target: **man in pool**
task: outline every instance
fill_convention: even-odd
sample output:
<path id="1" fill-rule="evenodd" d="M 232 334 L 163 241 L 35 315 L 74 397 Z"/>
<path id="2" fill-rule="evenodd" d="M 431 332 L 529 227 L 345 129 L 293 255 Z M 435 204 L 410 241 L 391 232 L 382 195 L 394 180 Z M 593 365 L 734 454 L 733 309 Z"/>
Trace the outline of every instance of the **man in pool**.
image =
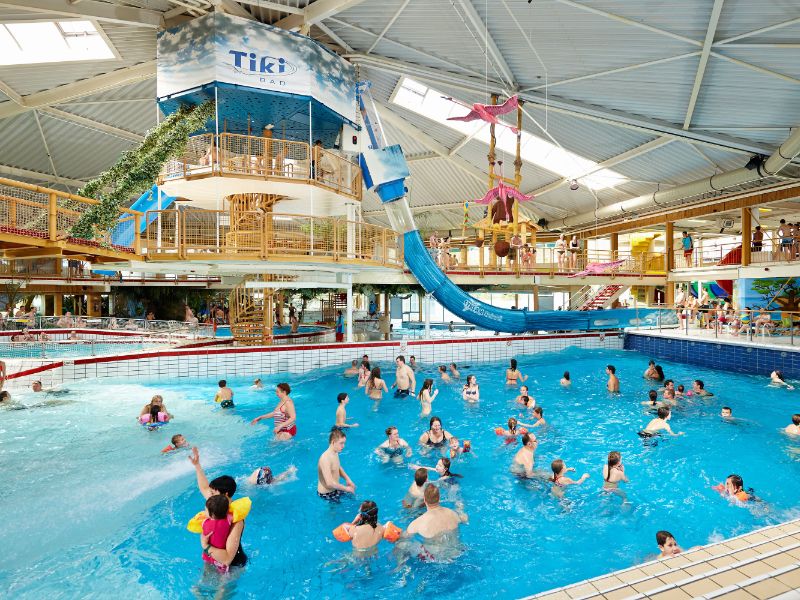
<path id="1" fill-rule="evenodd" d="M 415 355 L 411 355 L 409 359 L 409 366 L 412 370 L 416 371 L 418 367 L 418 364 L 417 364 Z"/>
<path id="2" fill-rule="evenodd" d="M 329 447 L 320 457 L 318 463 L 318 496 L 326 500 L 338 502 L 344 493 L 355 493 L 355 485 L 341 466 L 339 455 L 345 447 L 346 435 L 344 431 L 334 427 L 329 434 Z M 342 478 L 346 481 L 345 486 L 339 482 Z"/>
<path id="3" fill-rule="evenodd" d="M 221 408 L 234 408 L 233 397 L 234 393 L 227 385 L 226 380 L 220 380 L 218 383 L 219 389 L 214 397 L 215 402 L 220 403 Z"/>
<path id="4" fill-rule="evenodd" d="M 395 392 L 395 397 L 405 397 L 409 395 L 414 396 L 416 384 L 414 372 L 405 362 L 405 357 L 401 355 L 396 358 L 396 380 L 391 388 L 397 388 Z"/>
<path id="5" fill-rule="evenodd" d="M 640 436 L 645 437 L 652 437 L 653 435 L 660 434 L 661 431 L 665 431 L 672 436 L 677 436 L 684 435 L 684 432 L 673 433 L 668 421 L 671 417 L 670 407 L 662 406 L 657 409 L 657 418 L 651 420 L 644 430 L 639 433 Z"/>
<path id="6" fill-rule="evenodd" d="M 34 392 L 40 392 L 44 391 L 43 388 L 42 383 L 40 380 L 36 380 L 32 382 L 31 386 L 31 390 Z"/>
<path id="7" fill-rule="evenodd" d="M 620 385 L 619 380 L 615 374 L 616 370 L 613 365 L 607 365 L 606 369 L 606 373 L 608 376 L 607 387 L 608 391 L 614 393 L 618 393 L 620 389 Z"/>
<path id="8" fill-rule="evenodd" d="M 248 559 L 241 546 L 241 539 L 246 519 L 242 519 L 231 526 L 224 548 L 217 548 L 208 544 L 208 536 L 201 536 L 201 543 L 205 553 L 218 562 L 233 567 L 245 566 Z M 236 492 L 237 486 L 235 479 L 227 475 L 218 477 L 209 482 L 202 468 L 198 449 L 193 447 L 189 459 L 195 469 L 198 488 L 206 501 L 212 495 L 222 494 L 231 499 Z"/>
<path id="9" fill-rule="evenodd" d="M 800 414 L 792 414 L 792 423 L 786 426 L 784 430 L 787 434 L 800 435 Z"/>
<path id="10" fill-rule="evenodd" d="M 344 374 L 345 377 L 353 377 L 358 375 L 359 371 L 358 361 L 354 358 L 351 363 L 351 366 L 345 369 Z"/>
<path id="11" fill-rule="evenodd" d="M 511 467 L 511 472 L 520 477 L 528 478 L 532 478 L 536 476 L 533 469 L 535 462 L 535 451 L 538 445 L 538 441 L 535 435 L 531 433 L 527 433 L 521 436 L 522 446 L 514 457 Z"/>
<path id="12" fill-rule="evenodd" d="M 703 396 L 710 397 L 715 395 L 704 388 L 704 382 L 701 380 L 694 380 L 692 389 L 693 395 L 698 396 Z"/>
<path id="13" fill-rule="evenodd" d="M 429 539 L 451 531 L 457 530 L 460 524 L 467 521 L 466 516 L 448 508 L 440 506 L 440 495 L 438 487 L 434 484 L 427 484 L 424 493 L 425 513 L 410 523 L 406 531 L 408 535 L 418 534 L 425 539 Z"/>

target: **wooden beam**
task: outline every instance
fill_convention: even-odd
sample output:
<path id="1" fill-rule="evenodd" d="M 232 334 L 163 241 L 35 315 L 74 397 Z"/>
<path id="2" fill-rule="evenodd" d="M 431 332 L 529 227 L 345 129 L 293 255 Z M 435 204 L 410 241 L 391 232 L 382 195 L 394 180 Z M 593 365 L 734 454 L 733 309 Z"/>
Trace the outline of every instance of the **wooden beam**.
<path id="1" fill-rule="evenodd" d="M 637 218 L 621 223 L 597 227 L 587 227 L 569 232 L 589 237 L 597 237 L 611 234 L 638 230 L 644 228 L 659 225 L 663 225 L 665 221 L 676 221 L 695 218 L 757 206 L 794 198 L 800 197 L 800 184 L 773 190 L 767 190 L 755 193 L 742 193 L 725 197 L 721 199 L 704 205 L 675 210 L 655 215 Z"/>
<path id="2" fill-rule="evenodd" d="M 33 248 L 24 248 L 6 249 L 4 252 L 4 257 L 8 259 L 35 258 L 41 258 L 59 256 L 63 255 L 62 248 L 46 247 L 35 247 Z"/>
<path id="3" fill-rule="evenodd" d="M 751 262 L 751 248 L 752 226 L 752 215 L 749 207 L 743 207 L 741 210 L 741 218 L 742 222 L 741 231 L 741 241 L 742 245 L 741 260 L 741 266 L 749 266 Z"/>

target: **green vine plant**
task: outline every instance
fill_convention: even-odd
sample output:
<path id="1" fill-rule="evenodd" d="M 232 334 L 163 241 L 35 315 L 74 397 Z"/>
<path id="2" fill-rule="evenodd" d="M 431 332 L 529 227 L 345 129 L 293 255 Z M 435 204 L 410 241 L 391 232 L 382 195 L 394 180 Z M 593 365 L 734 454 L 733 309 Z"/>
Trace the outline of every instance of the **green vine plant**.
<path id="1" fill-rule="evenodd" d="M 85 185 L 77 194 L 99 200 L 99 204 L 90 206 L 78 219 L 69 232 L 71 236 L 84 239 L 107 238 L 119 219 L 121 207 L 134 196 L 143 193 L 153 185 L 165 163 L 184 154 L 190 134 L 205 127 L 207 121 L 215 115 L 215 105 L 213 99 L 196 106 L 184 105 L 147 133 L 141 144 L 136 148 L 124 152 L 116 164 Z M 72 209 L 82 209 L 86 205 L 76 206 Z"/>

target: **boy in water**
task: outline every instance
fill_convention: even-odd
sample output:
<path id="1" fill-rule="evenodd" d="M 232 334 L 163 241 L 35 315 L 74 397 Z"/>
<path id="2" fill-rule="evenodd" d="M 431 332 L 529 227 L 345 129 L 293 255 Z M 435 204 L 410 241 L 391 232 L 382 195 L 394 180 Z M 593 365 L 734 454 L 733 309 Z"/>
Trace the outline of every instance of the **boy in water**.
<path id="1" fill-rule="evenodd" d="M 787 427 L 783 430 L 787 433 L 795 435 L 800 435 L 800 414 L 792 414 L 792 424 L 785 426 Z"/>
<path id="2" fill-rule="evenodd" d="M 414 477 L 414 481 L 409 488 L 406 496 L 403 500 L 402 503 L 405 508 L 415 508 L 421 506 L 424 500 L 424 491 L 428 478 L 428 470 L 422 467 L 416 469 Z"/>
<path id="3" fill-rule="evenodd" d="M 669 531 L 661 530 L 656 533 L 656 541 L 661 553 L 658 557 L 660 559 L 669 558 L 678 554 L 683 551 L 677 543 L 674 536 Z"/>
<path id="4" fill-rule="evenodd" d="M 609 392 L 618 393 L 620 389 L 620 384 L 618 379 L 615 373 L 616 369 L 613 365 L 607 365 L 606 369 L 606 373 L 608 376 L 607 388 Z"/>
<path id="5" fill-rule="evenodd" d="M 232 390 L 228 388 L 226 380 L 220 380 L 218 383 L 219 389 L 214 397 L 215 402 L 220 403 L 220 408 L 234 408 L 234 404 L 232 399 L 234 394 Z"/>
<path id="6" fill-rule="evenodd" d="M 338 404 L 335 415 L 335 426 L 339 428 L 344 428 L 359 427 L 358 423 L 347 424 L 346 406 L 349 402 L 348 394 L 343 392 L 338 394 L 337 398 Z"/>
<path id="7" fill-rule="evenodd" d="M 174 434 L 171 439 L 171 445 L 169 445 L 162 450 L 162 453 L 168 453 L 177 450 L 181 448 L 188 448 L 191 446 L 182 434 Z"/>
<path id="8" fill-rule="evenodd" d="M 724 406 L 726 407 L 722 407 L 720 417 L 727 420 L 732 418 L 732 410 L 730 407 Z"/>
<path id="9" fill-rule="evenodd" d="M 671 417 L 671 412 L 669 408 L 663 406 L 658 408 L 657 413 L 657 418 L 653 419 L 640 434 L 643 437 L 651 437 L 656 434 L 665 431 L 673 436 L 677 436 L 684 435 L 684 432 L 673 433 L 668 421 Z"/>

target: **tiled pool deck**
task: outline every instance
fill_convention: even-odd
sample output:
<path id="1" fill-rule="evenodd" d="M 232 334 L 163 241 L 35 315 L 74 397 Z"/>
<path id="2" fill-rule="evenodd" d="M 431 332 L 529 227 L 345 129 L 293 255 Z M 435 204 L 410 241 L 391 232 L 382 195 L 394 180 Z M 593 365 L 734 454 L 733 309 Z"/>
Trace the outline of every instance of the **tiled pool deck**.
<path id="1" fill-rule="evenodd" d="M 533 596 L 536 600 L 621 599 L 677 600 L 694 598 L 711 599 L 774 599 L 787 600 L 800 598 L 800 519 L 782 524 L 768 527 L 737 537 L 684 552 L 671 558 L 653 561 Z"/>

